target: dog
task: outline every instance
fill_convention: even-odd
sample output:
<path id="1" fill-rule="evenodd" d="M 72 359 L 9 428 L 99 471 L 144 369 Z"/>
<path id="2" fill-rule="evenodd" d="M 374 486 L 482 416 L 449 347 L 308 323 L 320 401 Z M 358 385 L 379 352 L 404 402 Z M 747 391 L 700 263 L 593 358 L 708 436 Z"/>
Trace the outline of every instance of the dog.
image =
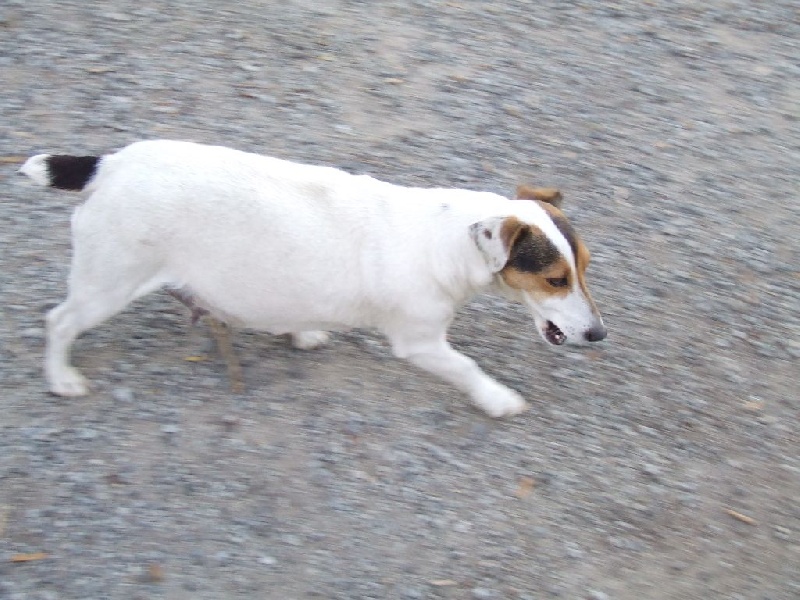
<path id="1" fill-rule="evenodd" d="M 89 383 L 70 363 L 70 346 L 78 335 L 122 310 L 135 299 L 162 288 L 170 290 L 188 306 L 229 324 L 290 336 L 296 348 L 312 349 L 326 342 L 329 331 L 360 327 L 376 328 L 388 337 L 393 354 L 443 379 L 466 393 L 475 405 L 493 417 L 517 414 L 527 407 L 521 395 L 487 376 L 474 361 L 450 347 L 445 334 L 458 308 L 478 292 L 491 289 L 527 307 L 542 338 L 551 345 L 602 341 L 608 333 L 584 281 L 590 254 L 559 208 L 561 194 L 556 190 L 521 187 L 515 200 L 492 193 L 459 189 L 403 187 L 330 167 L 305 165 L 227 148 L 179 141 L 159 140 L 136 142 L 115 153 L 102 156 L 38 155 L 28 158 L 19 171 L 41 185 L 82 192 L 87 200 L 75 209 L 71 222 L 73 253 L 66 300 L 46 314 L 45 372 L 51 393 L 62 396 L 86 395 Z"/>

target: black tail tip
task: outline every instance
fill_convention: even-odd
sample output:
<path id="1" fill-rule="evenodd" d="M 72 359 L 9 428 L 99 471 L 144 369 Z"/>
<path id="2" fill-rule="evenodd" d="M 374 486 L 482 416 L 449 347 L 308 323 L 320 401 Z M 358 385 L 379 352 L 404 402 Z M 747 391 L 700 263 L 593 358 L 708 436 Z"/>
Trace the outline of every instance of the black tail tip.
<path id="1" fill-rule="evenodd" d="M 82 190 L 95 175 L 100 157 L 92 156 L 50 155 L 46 160 L 50 186 L 60 189 L 77 191 Z"/>

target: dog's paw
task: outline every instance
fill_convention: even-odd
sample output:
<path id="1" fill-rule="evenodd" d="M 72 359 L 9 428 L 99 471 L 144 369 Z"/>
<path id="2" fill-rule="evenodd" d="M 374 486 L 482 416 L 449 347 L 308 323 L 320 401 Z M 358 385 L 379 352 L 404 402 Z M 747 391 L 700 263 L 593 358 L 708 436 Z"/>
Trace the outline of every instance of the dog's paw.
<path id="1" fill-rule="evenodd" d="M 58 396 L 71 397 L 82 396 L 88 394 L 89 390 L 88 380 L 75 369 L 70 367 L 57 375 L 49 377 L 49 386 L 50 392 Z"/>
<path id="2" fill-rule="evenodd" d="M 309 350 L 317 348 L 327 343 L 329 339 L 329 333 L 322 331 L 305 331 L 291 334 L 292 343 L 293 347 L 304 350 Z"/>
<path id="3" fill-rule="evenodd" d="M 486 389 L 482 390 L 480 395 L 473 398 L 476 405 L 493 418 L 497 418 L 519 414 L 527 409 L 528 405 L 521 395 L 509 388 L 493 382 L 492 386 L 487 386 Z"/>

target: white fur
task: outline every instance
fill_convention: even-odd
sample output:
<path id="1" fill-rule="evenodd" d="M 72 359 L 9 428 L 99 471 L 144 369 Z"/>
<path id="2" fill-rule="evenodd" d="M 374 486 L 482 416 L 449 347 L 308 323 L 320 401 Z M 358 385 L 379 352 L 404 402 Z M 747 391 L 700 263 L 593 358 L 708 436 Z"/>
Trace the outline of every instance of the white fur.
<path id="1" fill-rule="evenodd" d="M 29 158 L 20 168 L 19 172 L 28 176 L 35 182 L 45 186 L 49 185 L 49 177 L 47 171 L 46 160 L 49 155 L 47 154 L 40 154 Z"/>
<path id="2" fill-rule="evenodd" d="M 518 394 L 490 378 L 472 360 L 455 351 L 446 341 L 446 331 L 458 307 L 476 293 L 492 285 L 507 256 L 498 242 L 503 218 L 512 215 L 543 230 L 571 258 L 571 251 L 543 209 L 533 202 L 509 200 L 493 194 L 454 189 L 425 189 L 401 187 L 327 167 L 309 166 L 223 148 L 173 141 L 138 142 L 104 158 L 88 189 L 88 200 L 73 213 L 73 260 L 67 300 L 49 313 L 46 373 L 53 393 L 76 396 L 87 392 L 86 380 L 69 364 L 69 347 L 77 335 L 115 314 L 136 298 L 165 286 L 187 289 L 199 305 L 227 322 L 279 334 L 292 333 L 295 346 L 309 349 L 326 341 L 323 330 L 373 326 L 388 335 L 395 355 L 445 379 L 471 396 L 474 403 L 494 417 L 518 413 L 527 406 Z M 47 181 L 41 157 L 33 157 L 22 170 L 40 183 Z M 585 306 L 571 307 L 581 323 L 572 328 L 569 313 L 558 324 L 564 330 L 584 327 Z M 491 230 L 495 245 L 481 246 L 474 234 L 482 228 Z M 542 308 L 530 306 L 537 320 L 548 317 Z"/>

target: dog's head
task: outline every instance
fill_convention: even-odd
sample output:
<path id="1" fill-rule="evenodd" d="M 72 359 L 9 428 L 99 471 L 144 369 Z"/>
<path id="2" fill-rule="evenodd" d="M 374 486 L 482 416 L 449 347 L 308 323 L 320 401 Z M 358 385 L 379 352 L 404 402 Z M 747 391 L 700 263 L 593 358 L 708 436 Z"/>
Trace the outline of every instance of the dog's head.
<path id="1" fill-rule="evenodd" d="M 505 295 L 526 305 L 532 313 L 538 330 L 546 341 L 554 345 L 600 341 L 606 337 L 606 328 L 586 286 L 585 272 L 589 262 L 589 252 L 559 208 L 562 197 L 557 189 L 521 186 L 517 191 L 517 199 L 527 201 L 514 216 L 494 217 L 475 224 L 471 227 L 471 234 L 495 275 L 495 281 Z"/>

